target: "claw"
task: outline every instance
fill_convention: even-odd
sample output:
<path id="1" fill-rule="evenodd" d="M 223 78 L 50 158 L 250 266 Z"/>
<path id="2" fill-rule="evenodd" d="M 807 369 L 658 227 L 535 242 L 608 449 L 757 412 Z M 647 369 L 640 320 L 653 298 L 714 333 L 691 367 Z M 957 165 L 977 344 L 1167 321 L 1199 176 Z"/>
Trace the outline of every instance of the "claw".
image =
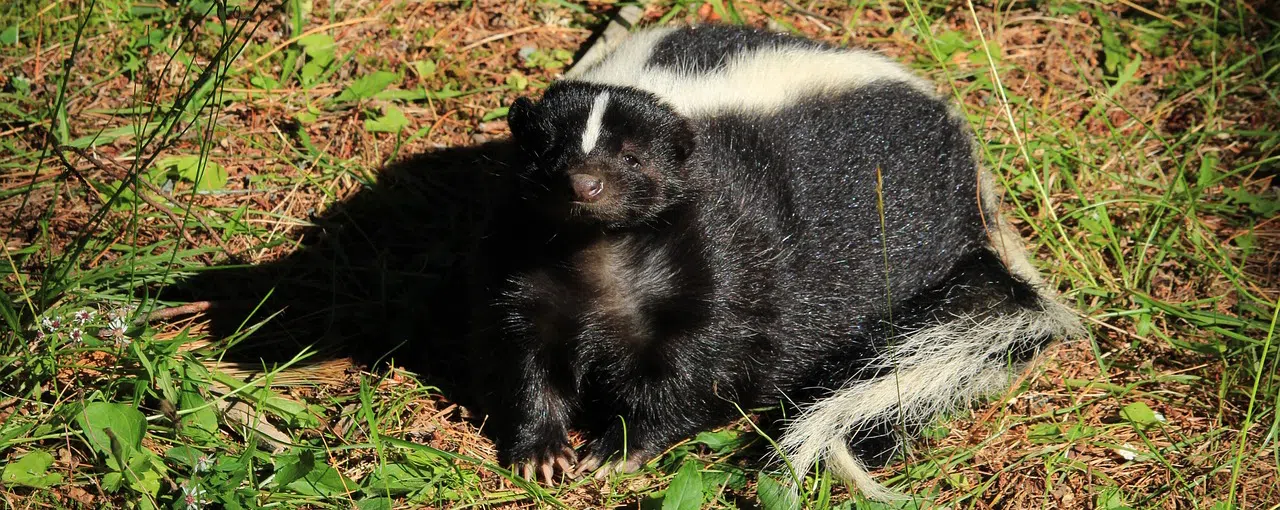
<path id="1" fill-rule="evenodd" d="M 540 469 L 544 482 L 549 486 L 553 484 L 553 467 L 552 463 L 548 462 L 541 463 Z"/>
<path id="2" fill-rule="evenodd" d="M 611 463 L 596 471 L 594 477 L 597 480 L 603 480 L 607 479 L 610 475 L 616 472 L 617 463 Z"/>
<path id="3" fill-rule="evenodd" d="M 639 470 L 644 462 L 637 457 L 634 456 L 624 461 L 620 461 L 612 462 L 604 468 L 596 472 L 595 478 L 599 480 L 605 480 L 610 474 L 629 473 L 633 473 Z"/>
<path id="4" fill-rule="evenodd" d="M 549 486 L 554 485 L 558 472 L 569 477 L 574 476 L 574 466 L 577 462 L 576 452 L 570 447 L 562 445 L 557 453 L 546 452 L 535 454 L 532 458 L 517 463 L 513 468 L 513 472 L 525 480 L 544 483 Z"/>
<path id="5" fill-rule="evenodd" d="M 593 455 L 589 455 L 580 462 L 574 472 L 574 476 L 575 478 L 591 472 L 599 468 L 602 462 L 599 457 Z"/>
<path id="6" fill-rule="evenodd" d="M 633 456 L 626 461 L 618 464 L 617 468 L 618 472 L 627 473 L 634 473 L 638 471 L 644 463 L 644 461 L 637 457 Z"/>
<path id="7" fill-rule="evenodd" d="M 562 472 L 566 474 L 573 474 L 573 468 L 568 458 L 562 456 L 555 459 L 555 462 Z"/>

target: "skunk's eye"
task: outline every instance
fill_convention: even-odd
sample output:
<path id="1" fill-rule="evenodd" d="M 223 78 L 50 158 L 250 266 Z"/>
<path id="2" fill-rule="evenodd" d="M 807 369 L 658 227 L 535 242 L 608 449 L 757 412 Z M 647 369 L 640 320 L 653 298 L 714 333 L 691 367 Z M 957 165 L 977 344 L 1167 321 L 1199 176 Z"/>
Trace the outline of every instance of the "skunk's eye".
<path id="1" fill-rule="evenodd" d="M 624 154 L 622 157 L 624 163 L 633 168 L 638 168 L 641 164 L 640 160 L 632 154 Z"/>

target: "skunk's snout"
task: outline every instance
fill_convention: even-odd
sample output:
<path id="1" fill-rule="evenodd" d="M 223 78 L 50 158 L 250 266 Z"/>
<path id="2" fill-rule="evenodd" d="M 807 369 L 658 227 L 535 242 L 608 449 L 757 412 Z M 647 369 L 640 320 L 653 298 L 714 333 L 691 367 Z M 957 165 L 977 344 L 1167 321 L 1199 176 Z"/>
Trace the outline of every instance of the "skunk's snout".
<path id="1" fill-rule="evenodd" d="M 604 181 L 599 177 L 591 175 L 578 173 L 570 176 L 571 182 L 576 197 L 576 201 L 590 203 L 598 201 L 602 196 L 604 188 Z"/>

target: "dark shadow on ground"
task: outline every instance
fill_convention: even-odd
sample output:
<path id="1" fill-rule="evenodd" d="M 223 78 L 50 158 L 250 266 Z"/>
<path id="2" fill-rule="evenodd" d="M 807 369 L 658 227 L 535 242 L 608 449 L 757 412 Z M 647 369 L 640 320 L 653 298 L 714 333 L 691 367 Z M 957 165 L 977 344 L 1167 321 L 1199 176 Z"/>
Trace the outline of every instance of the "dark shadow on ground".
<path id="1" fill-rule="evenodd" d="M 378 173 L 377 184 L 334 206 L 293 239 L 302 239 L 302 247 L 281 260 L 260 265 L 212 268 L 188 280 L 166 298 L 217 303 L 208 313 L 214 338 L 227 338 L 242 327 L 280 313 L 229 352 L 228 359 L 268 364 L 288 360 L 309 347 L 322 351 L 310 361 L 348 356 L 373 368 L 390 360 L 421 375 L 423 382 L 440 388 L 447 398 L 466 405 L 469 398 L 465 338 L 468 315 L 466 274 L 482 233 L 498 205 L 511 197 L 504 174 L 513 154 L 506 140 L 469 147 L 439 149 L 394 163 Z"/>

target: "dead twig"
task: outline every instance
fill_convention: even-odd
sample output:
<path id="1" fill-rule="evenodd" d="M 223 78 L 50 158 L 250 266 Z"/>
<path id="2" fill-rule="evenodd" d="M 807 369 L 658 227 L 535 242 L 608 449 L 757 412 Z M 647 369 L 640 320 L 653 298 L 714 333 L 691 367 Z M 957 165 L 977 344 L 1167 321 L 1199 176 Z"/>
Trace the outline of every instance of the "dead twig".
<path id="1" fill-rule="evenodd" d="M 140 324 L 169 319 L 183 315 L 189 315 L 208 311 L 214 307 L 216 303 L 209 301 L 198 301 L 178 306 L 170 307 L 152 311 L 136 321 Z"/>
<path id="2" fill-rule="evenodd" d="M 56 143 L 49 143 L 49 146 L 53 148 L 55 154 L 66 169 L 68 173 L 81 181 L 90 191 L 87 195 L 91 195 L 97 199 L 98 205 L 106 206 L 106 203 L 96 191 L 89 180 L 67 159 L 65 154 Z M 92 201 L 86 196 L 84 201 L 89 205 L 93 205 Z M 46 136 L 52 136 L 46 133 Z"/>
<path id="3" fill-rule="evenodd" d="M 542 27 L 535 25 L 533 26 L 528 26 L 518 29 L 486 37 L 471 43 L 463 47 L 459 51 L 459 53 L 464 53 L 470 50 L 485 44 L 523 33 L 533 31 Z"/>
<path id="4" fill-rule="evenodd" d="M 184 227 L 182 219 L 171 209 L 160 204 L 146 193 L 135 193 L 143 201 L 161 211 L 173 221 L 186 240 L 194 246 L 200 246 Z M 113 174 L 101 164 L 100 159 L 106 159 L 124 170 L 124 166 L 117 162 L 91 154 L 83 149 L 69 146 L 55 146 L 55 151 L 59 153 L 61 160 L 69 165 L 65 157 L 61 155 L 64 148 L 75 152 L 82 158 L 88 161 L 101 171 L 109 175 Z M 189 214 L 188 216 L 198 222 L 206 231 L 213 240 L 228 256 L 233 261 L 240 261 L 240 257 L 227 245 L 213 228 L 198 214 Z M 173 204 L 179 205 L 183 203 L 153 183 L 145 179 L 136 179 L 136 182 L 142 183 L 148 190 Z"/>
<path id="5" fill-rule="evenodd" d="M 151 197 L 144 193 L 135 193 L 135 195 L 170 218 L 183 236 L 192 246 L 198 246 L 199 244 L 183 226 L 183 221 L 174 212 Z M 60 159 L 71 173 L 88 183 L 80 173 L 66 158 L 63 150 L 65 146 L 59 146 L 55 144 L 53 146 Z M 112 173 L 104 167 L 96 160 L 80 149 L 67 147 L 76 152 L 83 158 L 87 160 L 101 171 L 108 174 Z M 141 179 L 139 181 L 145 181 Z"/>
<path id="6" fill-rule="evenodd" d="M 793 10 L 807 17 L 834 24 L 839 26 L 843 26 L 843 23 L 838 19 L 830 16 L 822 15 L 800 6 L 792 0 L 782 0 L 784 4 Z"/>

